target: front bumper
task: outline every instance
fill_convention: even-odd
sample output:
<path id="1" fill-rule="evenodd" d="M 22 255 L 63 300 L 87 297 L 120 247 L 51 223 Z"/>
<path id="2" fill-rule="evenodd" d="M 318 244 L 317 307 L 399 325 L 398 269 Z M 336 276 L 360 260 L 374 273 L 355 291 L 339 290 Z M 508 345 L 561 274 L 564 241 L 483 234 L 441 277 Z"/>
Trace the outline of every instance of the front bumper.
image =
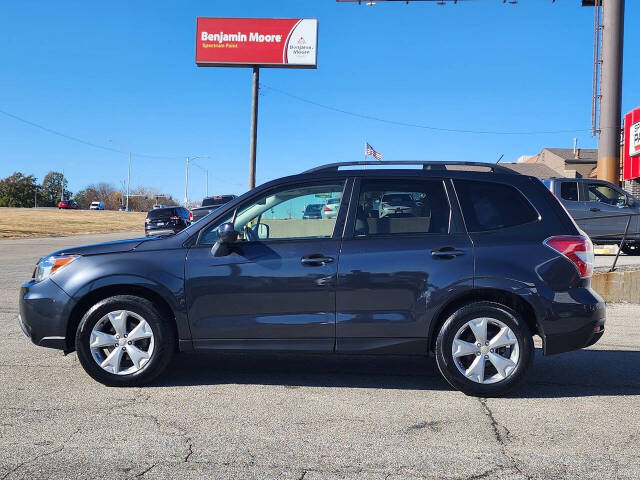
<path id="1" fill-rule="evenodd" d="M 76 302 L 49 278 L 40 282 L 31 281 L 23 285 L 20 290 L 18 322 L 23 332 L 37 345 L 67 351 L 67 325 L 72 310 Z"/>

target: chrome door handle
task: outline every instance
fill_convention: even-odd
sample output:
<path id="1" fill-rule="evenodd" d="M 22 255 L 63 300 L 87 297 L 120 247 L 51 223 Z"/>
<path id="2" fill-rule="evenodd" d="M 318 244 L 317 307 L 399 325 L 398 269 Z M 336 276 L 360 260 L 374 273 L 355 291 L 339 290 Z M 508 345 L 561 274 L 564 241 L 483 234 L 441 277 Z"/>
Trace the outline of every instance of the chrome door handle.
<path id="1" fill-rule="evenodd" d="M 452 247 L 443 247 L 443 248 L 431 250 L 431 256 L 438 258 L 452 258 L 457 256 L 464 255 L 465 252 L 462 250 L 456 249 Z"/>
<path id="2" fill-rule="evenodd" d="M 305 256 L 301 258 L 301 263 L 305 265 L 314 266 L 321 266 L 334 261 L 334 258 L 325 256 L 320 254 L 313 254 L 311 255 Z"/>
<path id="3" fill-rule="evenodd" d="M 596 207 L 594 207 L 590 208 L 590 211 L 593 212 L 597 212 L 601 211 L 600 209 Z"/>

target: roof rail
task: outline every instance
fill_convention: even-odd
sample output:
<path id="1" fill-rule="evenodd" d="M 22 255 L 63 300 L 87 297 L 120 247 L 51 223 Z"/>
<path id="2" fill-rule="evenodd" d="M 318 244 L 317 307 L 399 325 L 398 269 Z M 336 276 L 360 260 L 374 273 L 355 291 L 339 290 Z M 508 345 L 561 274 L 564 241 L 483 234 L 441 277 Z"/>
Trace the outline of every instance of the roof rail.
<path id="1" fill-rule="evenodd" d="M 355 161 L 332 163 L 313 168 L 302 173 L 311 173 L 337 171 L 342 167 L 353 166 L 363 166 L 396 165 L 421 165 L 423 170 L 445 171 L 450 169 L 446 168 L 447 165 L 454 166 L 467 166 L 488 168 L 492 173 L 513 174 L 519 175 L 520 173 L 498 164 L 492 163 L 461 161 L 411 161 L 394 160 L 390 161 Z"/>

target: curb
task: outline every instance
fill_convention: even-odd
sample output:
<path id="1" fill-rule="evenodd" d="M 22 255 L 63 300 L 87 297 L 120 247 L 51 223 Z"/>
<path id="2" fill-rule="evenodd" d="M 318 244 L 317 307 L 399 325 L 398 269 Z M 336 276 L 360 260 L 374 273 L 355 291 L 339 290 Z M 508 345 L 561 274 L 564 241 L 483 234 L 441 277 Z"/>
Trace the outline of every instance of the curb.
<path id="1" fill-rule="evenodd" d="M 622 271 L 595 273 L 592 278 L 592 288 L 607 302 L 619 302 L 640 303 L 640 270 L 628 270 Z"/>

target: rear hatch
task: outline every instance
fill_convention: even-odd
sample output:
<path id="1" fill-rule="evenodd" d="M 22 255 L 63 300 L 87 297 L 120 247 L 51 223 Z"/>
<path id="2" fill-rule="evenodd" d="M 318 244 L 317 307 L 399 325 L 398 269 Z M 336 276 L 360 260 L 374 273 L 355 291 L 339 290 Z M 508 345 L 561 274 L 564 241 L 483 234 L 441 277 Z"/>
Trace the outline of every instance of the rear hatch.
<path id="1" fill-rule="evenodd" d="M 175 208 L 163 208 L 149 211 L 147 215 L 145 228 L 148 230 L 169 230 L 173 229 L 175 222 L 179 217 Z"/>

